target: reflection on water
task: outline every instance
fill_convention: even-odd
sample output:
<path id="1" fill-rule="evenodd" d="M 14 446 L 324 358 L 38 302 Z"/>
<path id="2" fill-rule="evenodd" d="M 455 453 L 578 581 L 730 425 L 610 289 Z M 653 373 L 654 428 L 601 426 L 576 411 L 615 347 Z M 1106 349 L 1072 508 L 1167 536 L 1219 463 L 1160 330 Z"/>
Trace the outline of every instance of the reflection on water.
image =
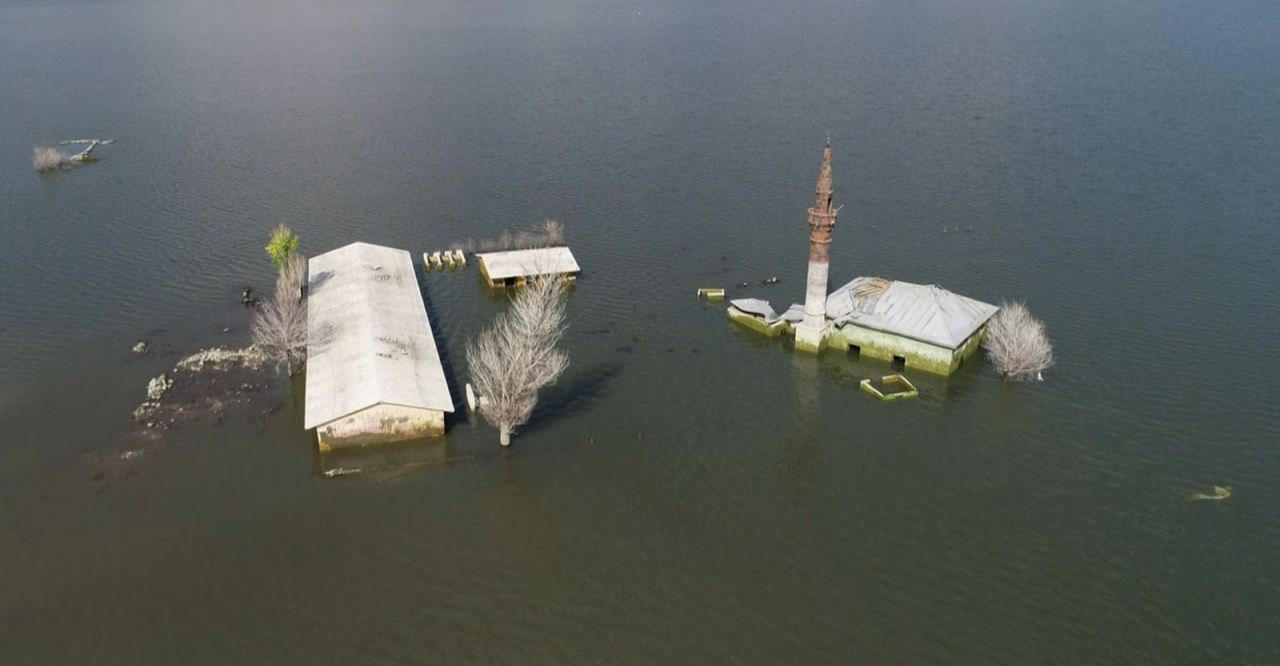
<path id="1" fill-rule="evenodd" d="M 383 481 L 395 479 L 425 467 L 442 465 L 453 460 L 461 460 L 466 458 L 450 457 L 447 443 L 443 439 L 435 438 L 383 445 L 344 448 L 321 452 L 317 449 L 316 456 L 317 471 L 322 476 L 331 478 L 358 474 L 365 478 Z"/>

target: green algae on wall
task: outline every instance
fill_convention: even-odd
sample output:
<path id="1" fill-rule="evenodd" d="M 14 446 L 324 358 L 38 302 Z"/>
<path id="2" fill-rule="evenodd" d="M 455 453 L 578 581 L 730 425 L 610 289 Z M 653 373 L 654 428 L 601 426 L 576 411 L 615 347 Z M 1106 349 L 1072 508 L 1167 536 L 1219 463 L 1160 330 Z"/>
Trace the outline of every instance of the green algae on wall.
<path id="1" fill-rule="evenodd" d="M 761 318 L 745 312 L 734 307 L 728 307 L 727 316 L 732 320 L 744 326 L 769 337 L 776 337 L 791 329 L 791 325 L 784 320 L 780 319 L 768 324 Z"/>
<path id="2" fill-rule="evenodd" d="M 976 332 L 957 349 L 953 350 L 912 339 L 866 328 L 850 323 L 841 328 L 828 339 L 828 346 L 845 349 L 857 347 L 861 356 L 889 361 L 899 357 L 905 360 L 905 367 L 945 376 L 959 368 L 963 360 L 975 353 L 979 346 L 986 327 Z"/>

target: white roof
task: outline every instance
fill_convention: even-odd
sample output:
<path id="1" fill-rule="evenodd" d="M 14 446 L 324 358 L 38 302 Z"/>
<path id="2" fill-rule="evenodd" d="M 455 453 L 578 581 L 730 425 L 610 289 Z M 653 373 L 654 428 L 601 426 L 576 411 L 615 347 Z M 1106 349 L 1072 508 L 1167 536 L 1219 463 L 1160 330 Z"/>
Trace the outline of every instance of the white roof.
<path id="1" fill-rule="evenodd" d="M 998 307 L 956 294 L 935 285 L 921 285 L 872 277 L 859 277 L 831 293 L 826 302 L 827 316 L 839 326 L 850 323 L 952 349 L 957 348 L 998 311 Z"/>
<path id="2" fill-rule="evenodd" d="M 306 372 L 305 428 L 310 429 L 381 403 L 453 412 L 453 406 L 409 252 L 358 242 L 309 259 L 308 268 L 308 354 Z"/>
<path id="3" fill-rule="evenodd" d="M 731 306 L 745 313 L 763 318 L 766 323 L 771 323 L 780 319 L 769 302 L 760 299 L 752 298 L 744 298 L 729 301 Z"/>
<path id="4" fill-rule="evenodd" d="M 531 249 L 483 253 L 477 253 L 477 258 L 484 264 L 485 270 L 490 279 L 494 280 L 541 275 L 559 275 L 579 272 L 580 268 L 568 247 L 548 247 Z"/>

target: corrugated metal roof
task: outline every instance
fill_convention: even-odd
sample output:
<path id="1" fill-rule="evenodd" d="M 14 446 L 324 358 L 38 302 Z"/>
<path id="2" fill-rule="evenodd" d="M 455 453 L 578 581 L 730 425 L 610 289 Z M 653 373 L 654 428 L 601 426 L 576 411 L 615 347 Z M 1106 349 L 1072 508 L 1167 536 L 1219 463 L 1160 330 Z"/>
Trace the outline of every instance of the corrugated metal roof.
<path id="1" fill-rule="evenodd" d="M 826 302 L 827 316 L 840 326 L 850 322 L 868 328 L 894 334 L 953 349 L 958 347 L 999 310 L 996 306 L 958 295 L 935 285 L 921 285 L 872 277 L 859 277 L 831 293 Z"/>
<path id="2" fill-rule="evenodd" d="M 309 259 L 308 266 L 308 355 L 306 373 L 305 427 L 310 429 L 380 403 L 452 412 L 453 406 L 410 255 L 407 251 L 358 242 Z"/>
<path id="3" fill-rule="evenodd" d="M 477 258 L 483 263 L 485 271 L 491 280 L 495 280 L 542 275 L 578 274 L 580 268 L 568 247 L 549 247 L 519 250 L 483 253 L 477 253 Z"/>
<path id="4" fill-rule="evenodd" d="M 730 305 L 743 312 L 763 318 L 766 323 L 772 323 L 780 319 L 769 302 L 761 299 L 751 298 L 730 300 Z"/>

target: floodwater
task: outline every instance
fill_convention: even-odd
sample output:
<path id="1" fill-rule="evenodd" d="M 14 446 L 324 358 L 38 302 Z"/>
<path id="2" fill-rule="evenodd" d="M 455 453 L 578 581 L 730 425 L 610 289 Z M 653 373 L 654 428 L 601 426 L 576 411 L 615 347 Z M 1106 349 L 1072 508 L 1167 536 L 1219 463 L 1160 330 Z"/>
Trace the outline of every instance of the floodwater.
<path id="1" fill-rule="evenodd" d="M 0 664 L 455 663 L 1280 664 L 1280 409 L 1273 390 L 1280 359 L 1280 9 L 1271 1 L 1024 0 L 797 2 L 261 2 L 257 3 L 0 3 Z M 148 438 L 128 418 L 150 379 L 196 348 L 248 341 L 241 286 L 269 287 L 264 241 L 271 225 L 289 223 L 311 255 L 360 239 L 422 252 L 550 219 L 559 219 L 585 272 L 570 299 L 569 373 L 545 394 L 533 421 L 501 452 L 494 429 L 458 415 L 444 441 L 378 455 L 381 472 L 325 479 L 293 385 L 266 375 L 250 403 Z M 1048 326 L 1059 362 L 1039 385 L 1006 386 L 981 362 L 944 381 L 907 372 L 922 396 L 885 404 L 858 391 L 858 380 L 883 374 L 886 364 L 831 354 L 808 359 L 736 327 L 693 294 L 701 286 L 770 299 L 779 310 L 802 297 L 808 207 L 823 143 L 831 135 L 840 218 L 832 248 L 832 287 L 863 274 L 937 284 L 982 300 L 1025 299 Z M 465 382 L 464 343 L 504 305 L 486 294 L 475 270 L 421 276 L 451 382 Z M 31 148 L 73 138 L 117 138 L 97 163 L 44 176 L 30 168 Z M 1234 487 L 1228 501 L 1191 502 L 1215 484 Z M 129 352 L 138 338 L 152 343 L 148 357 Z"/>

